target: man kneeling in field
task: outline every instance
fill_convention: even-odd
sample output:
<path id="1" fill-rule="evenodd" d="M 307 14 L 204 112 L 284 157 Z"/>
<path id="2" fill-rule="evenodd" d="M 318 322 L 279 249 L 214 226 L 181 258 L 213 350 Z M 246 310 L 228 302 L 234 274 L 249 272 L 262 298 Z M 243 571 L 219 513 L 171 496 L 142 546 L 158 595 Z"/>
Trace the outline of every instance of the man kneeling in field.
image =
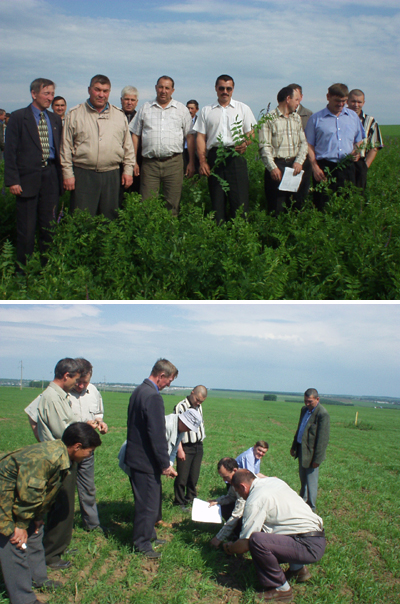
<path id="1" fill-rule="evenodd" d="M 31 585 L 37 588 L 45 587 L 50 588 L 60 587 L 61 583 L 48 579 L 43 544 L 43 517 L 50 507 L 61 487 L 64 480 L 68 475 L 73 461 L 78 463 L 92 455 L 95 448 L 101 445 L 100 437 L 88 423 L 78 422 L 70 425 L 64 432 L 61 440 L 55 440 L 38 443 L 13 452 L 0 458 L 0 490 L 2 497 L 0 508 L 0 560 L 4 579 L 11 604 L 39 604 Z"/>
<path id="2" fill-rule="evenodd" d="M 311 576 L 304 564 L 315 562 L 321 559 L 324 553 L 326 544 L 322 519 L 314 513 L 306 503 L 283 481 L 275 477 L 257 478 L 249 470 L 238 470 L 232 478 L 232 485 L 237 492 L 246 502 L 243 515 L 243 522 L 239 540 L 224 544 L 224 549 L 227 554 L 240 554 L 250 551 L 263 590 L 260 594 L 261 601 L 275 601 L 290 602 L 294 596 L 288 581 L 291 577 L 300 582 L 308 580 Z M 281 563 L 290 563 L 289 570 L 284 573 L 280 566 Z"/>

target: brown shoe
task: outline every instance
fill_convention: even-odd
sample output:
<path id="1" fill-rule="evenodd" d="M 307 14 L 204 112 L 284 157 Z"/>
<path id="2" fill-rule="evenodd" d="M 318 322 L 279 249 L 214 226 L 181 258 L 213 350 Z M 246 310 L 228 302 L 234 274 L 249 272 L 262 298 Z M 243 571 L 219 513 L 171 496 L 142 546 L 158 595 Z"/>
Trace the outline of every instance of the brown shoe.
<path id="1" fill-rule="evenodd" d="M 282 591 L 275 589 L 268 590 L 266 591 L 260 592 L 260 596 L 261 602 L 267 602 L 271 601 L 282 602 L 291 602 L 293 598 L 293 591 L 291 587 L 286 591 Z"/>
<path id="2" fill-rule="evenodd" d="M 306 566 L 303 566 L 302 568 L 296 571 L 293 571 L 289 569 L 285 572 L 285 576 L 287 581 L 288 581 L 294 578 L 296 583 L 299 583 L 308 581 L 311 577 L 312 576 Z"/>

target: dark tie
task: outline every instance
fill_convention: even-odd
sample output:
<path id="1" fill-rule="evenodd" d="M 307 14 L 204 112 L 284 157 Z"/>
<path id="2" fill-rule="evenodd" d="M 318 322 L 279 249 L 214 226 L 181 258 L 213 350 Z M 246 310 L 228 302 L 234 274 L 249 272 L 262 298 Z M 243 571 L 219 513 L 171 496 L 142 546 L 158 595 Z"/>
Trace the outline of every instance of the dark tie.
<path id="1" fill-rule="evenodd" d="M 42 148 L 42 158 L 45 163 L 48 159 L 50 154 L 50 150 L 48 130 L 47 122 L 44 115 L 44 112 L 40 112 L 40 119 L 38 127 L 39 135 L 40 140 Z"/>

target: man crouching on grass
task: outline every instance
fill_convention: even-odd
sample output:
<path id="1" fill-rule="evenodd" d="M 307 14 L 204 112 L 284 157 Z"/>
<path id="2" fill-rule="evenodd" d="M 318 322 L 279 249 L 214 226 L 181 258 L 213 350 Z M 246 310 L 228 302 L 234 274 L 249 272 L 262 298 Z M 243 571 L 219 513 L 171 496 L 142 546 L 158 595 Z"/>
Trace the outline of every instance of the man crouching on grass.
<path id="1" fill-rule="evenodd" d="M 48 579 L 43 544 L 43 518 L 61 488 L 63 480 L 68 476 L 71 464 L 82 460 L 91 456 L 96 447 L 101 445 L 100 437 L 88 423 L 78 422 L 70 425 L 64 432 L 61 439 L 38 443 L 10 453 L 0 459 L 0 490 L 1 494 L 0 513 L 0 559 L 4 580 L 9 596 L 11 604 L 40 604 L 32 588 L 51 588 L 60 587 L 61 583 Z"/>
<path id="2" fill-rule="evenodd" d="M 236 471 L 231 483 L 237 492 L 246 502 L 243 514 L 243 522 L 240 537 L 236 542 L 224 544 L 224 549 L 227 554 L 240 554 L 250 551 L 258 577 L 263 589 L 260 593 L 260 601 L 273 601 L 290 602 L 293 598 L 293 592 L 287 580 L 294 578 L 299 582 L 307 581 L 311 576 L 304 564 L 316 562 L 322 558 L 326 544 L 322 519 L 314 513 L 306 503 L 283 481 L 275 477 L 258 478 L 246 469 Z M 290 563 L 289 569 L 284 573 L 280 566 L 281 563 Z"/>

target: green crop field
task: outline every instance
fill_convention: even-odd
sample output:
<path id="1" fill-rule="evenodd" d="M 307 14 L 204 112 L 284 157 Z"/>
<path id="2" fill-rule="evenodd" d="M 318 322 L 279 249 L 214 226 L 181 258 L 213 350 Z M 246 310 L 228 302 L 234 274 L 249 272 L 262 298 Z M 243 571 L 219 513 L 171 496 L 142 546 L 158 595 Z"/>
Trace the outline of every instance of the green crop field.
<path id="1" fill-rule="evenodd" d="M 400 125 L 383 125 L 385 126 L 380 126 L 381 132 L 383 137 L 388 136 L 400 136 Z"/>
<path id="2" fill-rule="evenodd" d="M 163 483 L 163 518 L 172 527 L 160 529 L 159 536 L 167 540 L 160 561 L 149 561 L 131 551 L 133 500 L 128 479 L 118 467 L 117 454 L 125 436 L 126 414 L 129 395 L 120 393 L 106 392 L 104 397 L 109 433 L 102 438 L 103 444 L 96 452 L 96 483 L 100 517 L 103 524 L 115 530 L 110 538 L 84 532 L 79 512 L 76 513 L 72 546 L 78 549 L 71 568 L 65 572 L 49 571 L 50 578 L 63 581 L 64 589 L 59 593 L 40 595 L 40 600 L 57 604 L 218 604 L 252 604 L 257 602 L 257 580 L 249 555 L 235 558 L 211 549 L 209 542 L 219 529 L 214 525 L 194 523 L 179 509 L 172 506 L 173 480 L 165 479 Z M 320 562 L 310 568 L 313 577 L 309 583 L 294 586 L 294 603 L 299 604 L 398 604 L 400 600 L 400 533 L 398 511 L 400 496 L 398 438 L 400 426 L 400 411 L 330 405 L 331 435 L 326 462 L 321 467 L 317 513 L 323 517 L 328 540 L 326 553 Z M 299 402 L 266 402 L 245 396 L 221 396 L 215 392 L 210 394 L 203 406 L 206 428 L 205 453 L 199 484 L 199 498 L 206 499 L 222 494 L 225 488 L 216 471 L 216 463 L 224 455 L 235 456 L 252 445 L 258 439 L 268 440 L 270 448 L 260 467 L 263 473 L 280 477 L 298 491 L 297 463 L 288 455 L 300 410 Z M 35 442 L 23 409 L 40 390 L 2 387 L 0 391 L 0 454 Z M 167 413 L 171 412 L 180 397 L 168 394 L 164 398 Z M 0 604 L 9 603 L 4 586 L 0 578 Z M 358 428 L 353 424 L 358 410 Z"/>

